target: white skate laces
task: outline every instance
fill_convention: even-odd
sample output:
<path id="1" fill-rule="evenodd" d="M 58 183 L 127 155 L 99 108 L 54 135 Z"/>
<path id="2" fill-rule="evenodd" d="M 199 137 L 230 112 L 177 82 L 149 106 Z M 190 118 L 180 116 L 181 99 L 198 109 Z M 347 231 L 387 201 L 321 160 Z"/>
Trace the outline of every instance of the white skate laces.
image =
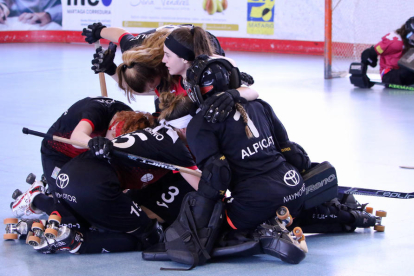
<path id="1" fill-rule="evenodd" d="M 28 190 L 16 198 L 11 207 L 14 215 L 18 218 L 24 218 L 33 217 L 33 215 L 38 215 L 43 214 L 43 211 L 37 209 L 33 207 L 33 200 L 36 196 L 40 194 L 44 194 L 44 187 L 42 181 L 35 181 Z"/>

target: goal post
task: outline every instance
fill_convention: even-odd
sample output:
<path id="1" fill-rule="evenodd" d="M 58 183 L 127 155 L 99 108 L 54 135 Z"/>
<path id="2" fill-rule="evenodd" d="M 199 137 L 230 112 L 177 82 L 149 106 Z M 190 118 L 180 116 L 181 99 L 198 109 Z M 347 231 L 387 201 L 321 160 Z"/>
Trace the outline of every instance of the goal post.
<path id="1" fill-rule="evenodd" d="M 353 62 L 359 62 L 362 51 L 367 48 L 379 42 L 383 36 L 390 32 L 394 31 L 402 26 L 408 18 L 414 16 L 414 0 L 400 0 L 396 1 L 382 0 L 325 0 L 325 27 L 324 60 L 324 75 L 325 79 L 348 76 L 349 65 Z M 369 67 L 368 73 L 372 73 L 379 74 L 379 65 L 375 68 Z"/>

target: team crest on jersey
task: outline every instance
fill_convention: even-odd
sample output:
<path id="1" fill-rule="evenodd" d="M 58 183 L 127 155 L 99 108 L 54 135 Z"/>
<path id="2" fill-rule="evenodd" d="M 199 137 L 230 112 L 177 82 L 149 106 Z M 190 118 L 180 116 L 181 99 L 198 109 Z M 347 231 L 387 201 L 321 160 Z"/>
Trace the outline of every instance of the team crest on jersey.
<path id="1" fill-rule="evenodd" d="M 144 183 L 152 181 L 154 179 L 154 175 L 150 173 L 148 173 L 146 174 L 141 177 L 141 181 Z"/>

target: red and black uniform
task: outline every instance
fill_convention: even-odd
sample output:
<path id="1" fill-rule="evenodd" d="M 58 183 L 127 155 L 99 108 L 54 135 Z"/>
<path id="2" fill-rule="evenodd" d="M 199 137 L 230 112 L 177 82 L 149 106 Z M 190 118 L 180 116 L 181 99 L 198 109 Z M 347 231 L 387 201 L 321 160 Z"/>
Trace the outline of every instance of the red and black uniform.
<path id="1" fill-rule="evenodd" d="M 399 59 L 403 56 L 404 46 L 403 41 L 401 37 L 397 32 L 391 32 L 381 38 L 383 39 L 373 47 L 378 55 L 380 55 L 380 71 L 382 82 L 387 83 L 407 85 L 414 84 L 414 73 L 404 68 L 400 68 L 398 64 Z"/>
<path id="2" fill-rule="evenodd" d="M 48 131 L 48 134 L 66 138 L 70 138 L 73 131 L 80 121 L 87 121 L 91 126 L 93 130 L 91 137 L 100 136 L 105 136 L 112 118 L 118 111 L 133 111 L 129 106 L 121 102 L 109 98 L 97 97 L 95 98 L 87 97 L 73 104 L 68 110 L 64 112 Z M 47 139 L 43 139 L 41 148 L 42 162 L 45 177 L 50 188 L 53 192 L 55 185 L 55 180 L 60 168 L 67 162 L 74 157 L 88 149 L 79 149 L 67 144 Z"/>
<path id="3" fill-rule="evenodd" d="M 257 225 L 274 216 L 277 208 L 283 205 L 288 207 L 293 217 L 300 212 L 305 197 L 305 187 L 301 176 L 297 169 L 287 162 L 280 150 L 278 143 L 289 141 L 285 128 L 275 115 L 271 107 L 266 102 L 259 100 L 254 100 L 243 105 L 249 117 L 249 127 L 254 137 L 249 139 L 246 135 L 245 128 L 241 114 L 237 111 L 232 111 L 228 117 L 223 123 L 217 124 L 208 123 L 200 111 L 190 122 L 187 129 L 187 139 L 192 153 L 196 158 L 198 167 L 202 170 L 209 159 L 217 154 L 224 155 L 230 167 L 232 174 L 230 186 L 231 198 L 226 199 L 227 222 L 233 229 L 254 229 Z"/>
<path id="4" fill-rule="evenodd" d="M 169 223 L 173 222 L 179 213 L 182 200 L 186 193 L 194 190 L 178 173 L 174 173 L 168 170 L 147 165 L 133 160 L 120 158 L 113 156 L 109 161 L 95 158 L 90 150 L 74 158 L 62 167 L 56 181 L 57 186 L 55 195 L 60 199 L 61 204 L 75 216 L 81 225 L 90 225 L 105 231 L 109 231 L 110 235 L 98 235 L 88 232 L 81 253 L 98 253 L 103 248 L 110 252 L 136 250 L 135 245 L 131 244 L 132 235 L 126 233 L 133 232 L 150 224 L 150 220 L 139 206 L 145 206 Z M 143 157 L 190 168 L 196 168 L 192 156 L 187 148 L 174 131 L 166 128 L 154 129 L 149 128 L 122 135 L 113 140 L 114 149 Z M 115 242 L 110 239 L 113 232 L 117 233 Z M 123 192 L 126 187 L 133 188 L 128 193 Z M 88 239 L 93 240 L 93 244 L 88 243 Z M 98 243 L 101 247 L 97 247 Z"/>
<path id="5" fill-rule="evenodd" d="M 57 185 L 56 196 L 62 203 L 96 227 L 109 230 L 127 232 L 136 229 L 145 217 L 137 206 L 143 205 L 168 222 L 173 221 L 178 214 L 183 196 L 188 192 L 194 190 L 181 176 L 163 168 L 158 168 L 129 159 L 113 156 L 109 161 L 96 159 L 90 152 L 86 152 L 73 159 L 63 166 L 56 181 Z M 195 169 L 196 167 L 191 154 L 182 141 L 178 137 L 175 131 L 163 128 L 157 131 L 149 128 L 122 135 L 113 140 L 115 150 L 167 163 Z M 63 180 L 68 179 L 68 184 L 61 184 Z M 122 192 L 127 188 L 132 189 L 127 193 Z"/>

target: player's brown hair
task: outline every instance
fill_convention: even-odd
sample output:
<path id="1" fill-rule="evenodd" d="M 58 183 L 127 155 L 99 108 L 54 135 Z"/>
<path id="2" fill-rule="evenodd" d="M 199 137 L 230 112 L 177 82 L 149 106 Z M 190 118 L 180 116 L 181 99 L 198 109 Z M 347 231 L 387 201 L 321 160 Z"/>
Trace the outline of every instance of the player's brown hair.
<path id="1" fill-rule="evenodd" d="M 155 121 L 153 116 L 149 113 L 144 112 L 126 111 L 121 111 L 116 114 L 116 121 L 119 121 L 117 122 L 123 121 L 124 123 L 121 130 L 121 135 L 124 134 L 149 127 L 153 127 Z"/>
<path id="2" fill-rule="evenodd" d="M 409 45 L 409 41 L 406 37 L 408 33 L 408 32 L 405 27 L 405 22 L 400 28 L 396 30 L 396 33 L 400 35 L 402 39 L 404 45 L 403 54 L 405 54 L 409 49 L 413 47 L 410 43 Z"/>
<path id="3" fill-rule="evenodd" d="M 172 120 L 188 115 L 193 105 L 192 101 L 189 98 L 182 95 L 176 95 L 172 93 L 165 92 L 161 93 L 159 98 L 160 102 L 159 107 L 161 111 L 159 118 L 159 120 L 165 119 L 166 120 Z"/>
<path id="4" fill-rule="evenodd" d="M 212 45 L 208 35 L 206 31 L 200 27 L 196 26 L 192 27 L 183 27 L 173 30 L 170 35 L 178 42 L 187 48 L 193 51 L 196 56 L 203 54 L 211 56 L 214 54 L 214 48 Z"/>

